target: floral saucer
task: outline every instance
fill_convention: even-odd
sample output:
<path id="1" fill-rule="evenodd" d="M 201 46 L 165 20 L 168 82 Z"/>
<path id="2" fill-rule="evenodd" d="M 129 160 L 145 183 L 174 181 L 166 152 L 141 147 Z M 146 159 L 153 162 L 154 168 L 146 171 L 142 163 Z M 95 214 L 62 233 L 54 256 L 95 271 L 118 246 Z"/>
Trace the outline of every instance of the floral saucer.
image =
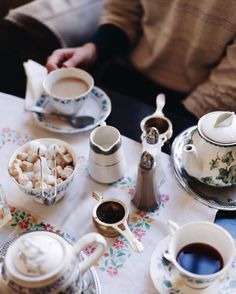
<path id="1" fill-rule="evenodd" d="M 92 129 L 98 125 L 102 122 L 106 120 L 109 115 L 111 111 L 111 103 L 110 99 L 104 91 L 97 87 L 94 87 L 82 106 L 81 107 L 78 113 L 80 115 L 86 115 L 94 117 L 94 123 L 87 126 L 83 128 L 75 128 L 68 123 L 65 119 L 58 118 L 54 116 L 46 116 L 43 114 L 35 113 L 33 114 L 34 118 L 40 127 L 44 128 L 53 132 L 60 133 L 72 134 L 87 131 Z M 52 109 L 47 96 L 42 95 L 37 101 L 36 105 L 41 107 L 49 111 L 53 110 Z"/>
<path id="2" fill-rule="evenodd" d="M 154 251 L 151 258 L 150 269 L 150 274 L 155 287 L 158 293 L 163 294 L 236 294 L 236 256 L 231 266 L 229 271 L 225 277 L 220 280 L 216 281 L 208 287 L 204 289 L 195 289 L 191 288 L 185 284 L 183 280 L 179 275 L 177 271 L 173 265 L 169 261 L 164 258 L 163 254 L 167 251 L 169 240 L 169 236 L 160 242 L 159 242 Z"/>

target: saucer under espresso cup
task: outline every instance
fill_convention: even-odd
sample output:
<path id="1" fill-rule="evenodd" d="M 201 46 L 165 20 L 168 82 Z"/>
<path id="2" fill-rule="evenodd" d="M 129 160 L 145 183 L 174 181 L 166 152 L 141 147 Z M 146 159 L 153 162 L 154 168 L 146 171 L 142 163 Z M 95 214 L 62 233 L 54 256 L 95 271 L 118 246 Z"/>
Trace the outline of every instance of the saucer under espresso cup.
<path id="1" fill-rule="evenodd" d="M 170 139 L 173 133 L 173 127 L 171 122 L 164 114 L 162 110 L 165 105 L 165 95 L 163 94 L 158 94 L 156 98 L 156 111 L 152 114 L 143 118 L 140 124 L 140 126 L 142 133 L 141 139 L 143 139 L 143 137 L 148 130 L 152 127 L 154 127 L 158 130 L 160 138 L 161 139 L 165 142 L 165 141 Z"/>
<path id="2" fill-rule="evenodd" d="M 166 294 L 174 293 L 183 294 L 231 294 L 236 293 L 236 256 L 228 271 L 225 276 L 223 276 L 219 279 L 215 280 L 210 286 L 203 289 L 195 289 L 188 286 L 183 280 L 175 266 L 164 257 L 164 255 L 168 250 L 170 240 L 170 236 L 168 236 L 159 242 L 158 242 L 152 254 L 150 264 L 150 275 L 155 288 L 157 291 L 157 293 Z"/>
<path id="3" fill-rule="evenodd" d="M 49 73 L 46 77 L 43 82 L 43 87 L 45 92 L 48 96 L 49 102 L 51 105 L 57 112 L 68 115 L 73 115 L 77 114 L 79 110 L 83 103 L 90 93 L 94 86 L 94 81 L 92 76 L 87 72 L 83 70 L 76 68 L 61 68 L 53 71 Z"/>
<path id="4" fill-rule="evenodd" d="M 202 289 L 207 287 L 217 280 L 222 279 L 227 273 L 235 257 L 235 247 L 234 240 L 228 232 L 220 226 L 210 222 L 202 221 L 197 221 L 188 223 L 180 227 L 172 221 L 169 221 L 169 227 L 171 236 L 168 248 L 168 252 L 164 253 L 164 257 L 170 262 L 172 263 L 185 283 L 190 287 L 196 289 Z"/>

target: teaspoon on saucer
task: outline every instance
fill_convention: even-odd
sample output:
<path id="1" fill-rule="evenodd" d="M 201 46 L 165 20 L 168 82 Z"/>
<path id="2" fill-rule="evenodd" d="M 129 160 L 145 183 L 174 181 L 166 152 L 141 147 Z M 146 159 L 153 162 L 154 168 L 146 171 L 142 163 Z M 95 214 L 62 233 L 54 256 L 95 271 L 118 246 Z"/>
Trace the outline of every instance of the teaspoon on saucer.
<path id="1" fill-rule="evenodd" d="M 32 112 L 46 115 L 51 116 L 56 116 L 57 118 L 65 120 L 71 125 L 75 128 L 85 128 L 85 127 L 94 123 L 95 119 L 94 117 L 87 115 L 68 115 L 50 111 L 47 110 L 37 106 L 33 106 L 35 107 L 27 108 L 27 110 Z"/>

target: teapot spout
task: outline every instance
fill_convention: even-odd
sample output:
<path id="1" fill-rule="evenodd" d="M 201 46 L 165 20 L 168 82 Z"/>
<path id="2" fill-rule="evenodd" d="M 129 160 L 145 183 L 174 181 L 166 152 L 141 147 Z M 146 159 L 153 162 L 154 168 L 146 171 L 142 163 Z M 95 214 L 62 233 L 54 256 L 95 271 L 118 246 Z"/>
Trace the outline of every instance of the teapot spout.
<path id="1" fill-rule="evenodd" d="M 200 178 L 202 173 L 203 166 L 202 161 L 194 145 L 190 144 L 188 144 L 183 147 L 183 163 L 184 167 L 188 174 L 196 178 Z"/>

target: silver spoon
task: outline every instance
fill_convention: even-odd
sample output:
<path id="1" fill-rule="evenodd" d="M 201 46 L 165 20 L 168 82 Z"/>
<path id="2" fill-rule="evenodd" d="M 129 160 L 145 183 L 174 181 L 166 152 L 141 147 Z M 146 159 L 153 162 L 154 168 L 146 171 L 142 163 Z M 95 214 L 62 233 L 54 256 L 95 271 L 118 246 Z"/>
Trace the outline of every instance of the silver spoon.
<path id="1" fill-rule="evenodd" d="M 61 118 L 65 120 L 73 126 L 73 127 L 78 128 L 85 128 L 85 127 L 94 123 L 95 119 L 94 117 L 86 115 L 68 115 L 55 112 L 51 111 L 49 111 L 38 106 L 33 106 L 35 107 L 27 108 L 28 112 L 29 111 L 41 114 L 52 116 L 56 116 L 57 118 Z"/>

